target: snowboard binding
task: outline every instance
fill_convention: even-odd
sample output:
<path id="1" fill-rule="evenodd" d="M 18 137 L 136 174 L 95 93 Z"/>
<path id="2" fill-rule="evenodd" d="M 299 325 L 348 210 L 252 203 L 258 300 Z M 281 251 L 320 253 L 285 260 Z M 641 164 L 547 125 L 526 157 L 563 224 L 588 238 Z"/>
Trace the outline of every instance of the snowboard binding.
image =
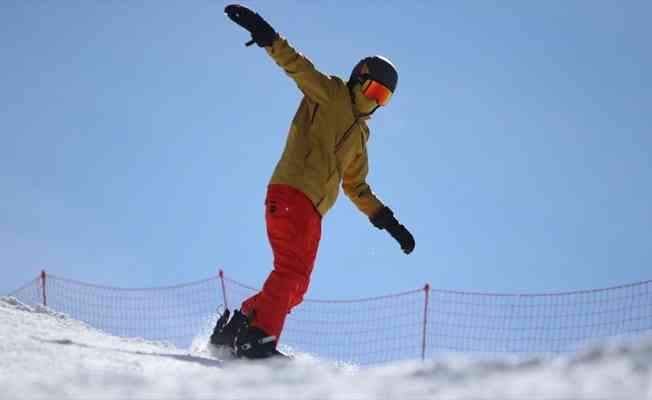
<path id="1" fill-rule="evenodd" d="M 227 307 L 218 320 L 210 338 L 210 343 L 217 347 L 226 348 L 230 349 L 233 353 L 235 350 L 235 341 L 236 337 L 241 330 L 248 330 L 249 321 L 247 317 L 238 310 L 234 310 L 233 315 L 229 320 L 231 314 L 229 309 Z"/>
<path id="2" fill-rule="evenodd" d="M 282 355 L 276 348 L 277 344 L 277 336 L 269 335 L 262 330 L 256 327 L 250 327 L 249 329 L 239 332 L 235 339 L 235 355 L 240 358 L 241 357 L 252 359 L 263 359 L 272 357 Z"/>
<path id="3" fill-rule="evenodd" d="M 248 316 L 242 313 L 238 310 L 234 310 L 233 317 L 228 309 L 225 309 L 217 322 L 210 339 L 210 343 L 220 349 L 228 349 L 235 358 L 262 359 L 273 357 L 279 357 L 290 358 L 276 349 L 277 343 L 277 336 L 269 335 L 260 328 L 249 326 L 254 315 Z"/>

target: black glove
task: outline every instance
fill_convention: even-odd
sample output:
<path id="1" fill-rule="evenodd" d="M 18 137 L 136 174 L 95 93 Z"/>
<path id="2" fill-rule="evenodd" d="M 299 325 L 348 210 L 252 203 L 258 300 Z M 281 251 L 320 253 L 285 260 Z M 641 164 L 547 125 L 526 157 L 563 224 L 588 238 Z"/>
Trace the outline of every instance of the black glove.
<path id="1" fill-rule="evenodd" d="M 414 249 L 415 245 L 415 241 L 411 233 L 402 225 L 398 221 L 394 216 L 392 210 L 387 207 L 383 207 L 370 218 L 371 223 L 377 228 L 382 230 L 383 229 L 387 230 L 390 234 L 400 245 L 402 249 L 406 254 L 410 254 Z"/>
<path id="2" fill-rule="evenodd" d="M 254 43 L 261 47 L 269 47 L 278 36 L 275 30 L 258 14 L 246 7 L 235 4 L 225 7 L 225 12 L 230 19 L 250 32 L 253 40 L 245 44 L 248 46 Z"/>

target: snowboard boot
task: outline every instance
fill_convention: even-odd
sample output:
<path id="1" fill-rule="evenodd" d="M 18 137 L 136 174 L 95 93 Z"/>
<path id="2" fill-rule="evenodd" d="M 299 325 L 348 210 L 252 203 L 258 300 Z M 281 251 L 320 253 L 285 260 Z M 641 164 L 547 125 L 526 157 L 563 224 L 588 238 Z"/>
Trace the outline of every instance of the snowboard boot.
<path id="1" fill-rule="evenodd" d="M 229 321 L 230 311 L 226 308 L 224 312 L 220 317 L 217 322 L 213 332 L 210 338 L 210 343 L 218 347 L 226 347 L 234 351 L 235 341 L 236 337 L 241 330 L 247 330 L 249 323 L 247 317 L 238 310 L 234 310 L 233 315 Z"/>
<path id="2" fill-rule="evenodd" d="M 250 359 L 263 359 L 273 357 L 280 357 L 289 358 L 287 356 L 276 349 L 277 343 L 277 337 L 275 336 L 269 335 L 259 328 L 255 327 L 248 327 L 248 329 L 241 330 L 235 339 L 235 355 L 238 357 L 242 357 Z"/>

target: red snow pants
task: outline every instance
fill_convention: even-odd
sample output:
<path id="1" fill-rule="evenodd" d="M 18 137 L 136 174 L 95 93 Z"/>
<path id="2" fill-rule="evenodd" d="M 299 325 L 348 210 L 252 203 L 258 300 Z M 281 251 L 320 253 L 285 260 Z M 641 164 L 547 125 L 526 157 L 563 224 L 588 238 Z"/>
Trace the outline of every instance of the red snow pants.
<path id="1" fill-rule="evenodd" d="M 268 334 L 280 337 L 286 316 L 292 309 L 303 301 L 303 297 L 308 288 L 310 278 L 314 265 L 321 236 L 321 216 L 307 196 L 291 186 L 274 184 L 269 186 L 265 203 L 266 209 L 265 215 L 267 232 L 274 256 L 274 267 L 265 282 L 261 291 L 243 302 L 240 310 L 247 316 L 254 312 L 251 325 L 260 328 Z"/>

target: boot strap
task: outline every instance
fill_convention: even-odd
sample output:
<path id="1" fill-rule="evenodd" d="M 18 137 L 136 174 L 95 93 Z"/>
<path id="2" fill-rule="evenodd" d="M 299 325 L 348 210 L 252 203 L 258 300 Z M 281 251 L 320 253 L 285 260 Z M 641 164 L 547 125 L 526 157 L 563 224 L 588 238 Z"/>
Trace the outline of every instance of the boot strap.
<path id="1" fill-rule="evenodd" d="M 273 336 L 268 336 L 257 340 L 257 344 L 263 345 L 271 342 L 275 342 L 277 339 L 277 337 L 272 335 Z M 251 342 L 248 342 L 241 345 L 240 344 L 240 349 L 246 351 L 251 350 L 252 346 Z"/>

